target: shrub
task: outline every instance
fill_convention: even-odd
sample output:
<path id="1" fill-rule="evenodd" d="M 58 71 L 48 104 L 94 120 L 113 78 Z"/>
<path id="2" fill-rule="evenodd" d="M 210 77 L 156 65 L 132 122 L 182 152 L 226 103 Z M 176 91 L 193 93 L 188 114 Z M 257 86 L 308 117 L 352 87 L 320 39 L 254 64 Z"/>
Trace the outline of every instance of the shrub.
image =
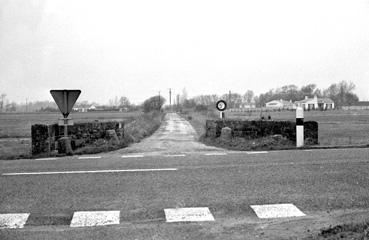
<path id="1" fill-rule="evenodd" d="M 208 109 L 209 108 L 205 105 L 196 105 L 195 109 L 194 110 L 199 112 L 202 111 L 207 111 Z"/>
<path id="2" fill-rule="evenodd" d="M 161 110 L 162 107 L 166 100 L 165 99 L 165 98 L 157 96 L 153 96 L 146 100 L 144 102 L 142 106 L 145 113 L 148 113 L 152 111 L 157 111 Z"/>

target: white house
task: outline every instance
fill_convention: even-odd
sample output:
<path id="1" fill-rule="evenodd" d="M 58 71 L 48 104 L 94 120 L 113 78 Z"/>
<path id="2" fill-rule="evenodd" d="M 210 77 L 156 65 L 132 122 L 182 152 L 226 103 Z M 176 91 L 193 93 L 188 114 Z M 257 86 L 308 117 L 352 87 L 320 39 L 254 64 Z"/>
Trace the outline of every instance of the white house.
<path id="1" fill-rule="evenodd" d="M 266 103 L 266 108 L 273 109 L 293 109 L 293 105 L 292 101 L 286 101 L 281 99 L 279 100 L 274 100 Z"/>
<path id="2" fill-rule="evenodd" d="M 306 96 L 304 100 L 298 101 L 295 102 L 295 105 L 301 107 L 305 110 L 327 110 L 334 109 L 335 107 L 334 102 L 329 98 L 318 98 L 315 94 L 314 98 L 309 98 Z"/>

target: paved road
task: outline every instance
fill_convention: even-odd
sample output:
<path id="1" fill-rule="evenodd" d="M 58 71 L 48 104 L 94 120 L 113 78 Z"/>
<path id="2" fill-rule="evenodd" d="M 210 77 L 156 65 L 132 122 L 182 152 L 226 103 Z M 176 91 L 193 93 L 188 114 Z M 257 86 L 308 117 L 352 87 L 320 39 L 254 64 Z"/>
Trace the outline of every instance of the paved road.
<path id="1" fill-rule="evenodd" d="M 323 227 L 342 222 L 369 218 L 369 178 L 367 174 L 369 170 L 369 149 L 352 149 L 296 151 L 250 152 L 234 152 L 211 148 L 195 143 L 195 151 L 182 142 L 193 142 L 194 132 L 188 135 L 177 126 L 184 124 L 190 129 L 186 123 L 175 115 L 171 115 L 158 133 L 143 142 L 128 149 L 111 153 L 80 157 L 76 156 L 59 159 L 0 161 L 0 227 L 0 239 L 285 239 L 291 236 L 308 236 Z M 214 220 L 179 223 L 168 222 L 164 209 L 201 208 L 207 208 Z M 252 206 L 259 205 L 281 204 L 290 203 L 306 216 L 274 218 L 261 218 Z M 168 150 L 161 144 L 151 148 L 146 147 L 156 143 L 157 137 L 170 146 Z M 171 141 L 171 133 L 183 136 L 182 141 Z M 10 221 L 18 220 L 17 228 L 9 229 Z M 206 217 L 205 214 L 194 213 L 192 217 Z M 105 226 L 87 226 L 100 224 L 109 224 Z M 141 152 L 139 146 L 145 146 Z M 272 214 L 270 209 L 265 213 Z M 282 213 L 290 213 L 286 210 Z"/>

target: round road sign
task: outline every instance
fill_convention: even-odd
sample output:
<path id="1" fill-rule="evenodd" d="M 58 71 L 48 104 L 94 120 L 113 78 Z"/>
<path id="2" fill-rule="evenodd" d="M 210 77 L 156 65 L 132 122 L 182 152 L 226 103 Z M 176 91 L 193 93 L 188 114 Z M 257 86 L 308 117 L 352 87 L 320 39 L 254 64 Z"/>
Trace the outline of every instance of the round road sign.
<path id="1" fill-rule="evenodd" d="M 227 105 L 226 101 L 222 100 L 219 100 L 218 102 L 217 100 L 216 107 L 219 111 L 223 111 L 226 110 Z"/>

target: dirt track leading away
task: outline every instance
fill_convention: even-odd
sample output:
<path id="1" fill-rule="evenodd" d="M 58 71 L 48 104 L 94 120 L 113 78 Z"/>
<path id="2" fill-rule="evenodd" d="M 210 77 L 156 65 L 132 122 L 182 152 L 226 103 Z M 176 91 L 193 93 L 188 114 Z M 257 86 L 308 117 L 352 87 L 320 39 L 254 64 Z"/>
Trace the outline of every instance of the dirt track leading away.
<path id="1" fill-rule="evenodd" d="M 119 150 L 119 153 L 164 153 L 173 154 L 197 152 L 222 151 L 225 150 L 214 147 L 207 146 L 197 141 L 198 137 L 199 137 L 194 129 L 189 122 L 175 113 L 167 113 L 163 122 L 159 129 L 151 136 L 145 139 L 139 143 L 133 144 L 125 149 Z"/>

